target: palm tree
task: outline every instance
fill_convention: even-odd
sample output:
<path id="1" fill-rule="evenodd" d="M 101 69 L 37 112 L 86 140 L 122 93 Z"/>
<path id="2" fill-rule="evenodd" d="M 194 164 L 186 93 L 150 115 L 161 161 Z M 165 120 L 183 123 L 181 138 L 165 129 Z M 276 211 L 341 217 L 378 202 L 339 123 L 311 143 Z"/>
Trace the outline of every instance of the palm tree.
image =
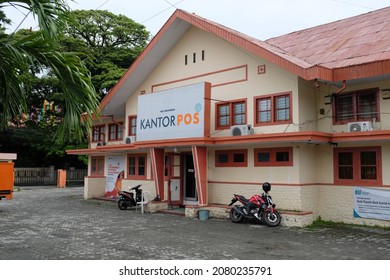
<path id="1" fill-rule="evenodd" d="M 69 140 L 80 140 L 86 135 L 80 120 L 81 115 L 85 113 L 90 116 L 97 114 L 98 106 L 98 97 L 92 84 L 89 72 L 83 63 L 75 53 L 61 52 L 58 46 L 58 29 L 70 19 L 68 12 L 69 8 L 65 0 L 38 0 L 6 1 L 0 0 L 0 127 L 0 131 L 6 128 L 12 118 L 26 111 L 26 97 L 30 91 L 30 86 L 25 74 L 37 69 L 41 71 L 49 71 L 57 77 L 62 85 L 63 97 L 65 104 L 63 109 L 64 117 L 56 133 L 56 141 L 61 142 Z M 8 22 L 1 8 L 12 6 L 19 9 L 23 9 L 32 14 L 39 24 L 39 31 L 22 38 L 17 38 L 12 34 L 6 34 L 4 26 Z M 90 118 L 84 118 L 84 122 L 90 128 Z"/>

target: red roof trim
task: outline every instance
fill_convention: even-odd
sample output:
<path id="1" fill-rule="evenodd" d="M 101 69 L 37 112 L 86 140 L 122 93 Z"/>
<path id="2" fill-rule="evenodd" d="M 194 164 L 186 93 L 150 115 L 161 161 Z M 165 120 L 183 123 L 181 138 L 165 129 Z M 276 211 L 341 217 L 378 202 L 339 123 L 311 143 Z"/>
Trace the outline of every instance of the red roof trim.
<path id="1" fill-rule="evenodd" d="M 292 33 L 265 41 L 261 41 L 211 21 L 190 13 L 180 10 L 176 10 L 136 60 L 130 67 L 125 74 L 100 103 L 100 108 L 103 109 L 108 103 L 125 81 L 134 71 L 162 37 L 177 18 L 185 21 L 198 28 L 216 35 L 223 39 L 271 62 L 286 70 L 291 72 L 307 80 L 320 79 L 330 81 L 339 81 L 381 75 L 390 73 L 390 60 L 374 61 L 357 65 L 353 65 L 331 69 L 320 65 L 314 65 L 295 56 L 277 46 L 278 43 L 276 39 L 291 36 L 296 33 Z M 308 30 L 313 30 L 324 27 L 319 25 L 318 27 L 309 28 Z M 363 20 L 365 15 L 362 15 Z"/>
<path id="2" fill-rule="evenodd" d="M 177 10 L 168 20 L 160 30 L 153 38 L 151 41 L 143 51 L 137 58 L 118 82 L 110 91 L 101 102 L 100 104 L 100 108 L 103 109 L 108 103 L 115 94 L 118 89 L 122 86 L 124 82 L 133 72 L 141 63 L 142 61 L 153 48 L 157 42 L 158 42 L 169 27 L 174 21 L 178 17 Z"/>
<path id="3" fill-rule="evenodd" d="M 72 150 L 66 150 L 67 154 L 103 155 L 104 153 L 116 151 L 126 151 L 145 148 L 172 147 L 185 146 L 191 146 L 195 145 L 200 146 L 207 146 L 230 145 L 230 144 L 239 145 L 254 143 L 269 143 L 292 142 L 325 143 L 356 142 L 388 141 L 390 138 L 390 130 L 383 130 L 379 131 L 359 132 L 328 133 L 312 131 L 300 132 L 278 133 L 260 134 L 256 134 L 245 136 L 211 137 L 197 138 L 190 138 L 178 139 L 136 142 L 132 144 L 123 144 L 104 146 L 100 146 L 96 148 Z"/>

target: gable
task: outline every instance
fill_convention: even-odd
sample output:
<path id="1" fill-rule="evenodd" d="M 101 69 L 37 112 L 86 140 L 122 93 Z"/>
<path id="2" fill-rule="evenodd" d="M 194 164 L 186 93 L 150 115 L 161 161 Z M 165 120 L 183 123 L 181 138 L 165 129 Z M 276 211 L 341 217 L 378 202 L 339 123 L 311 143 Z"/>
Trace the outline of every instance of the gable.
<path id="1" fill-rule="evenodd" d="M 128 98 L 142 83 L 167 54 L 172 50 L 184 34 L 193 26 L 219 37 L 235 47 L 246 51 L 252 55 L 266 60 L 306 80 L 320 79 L 333 82 L 377 76 L 390 73 L 390 52 L 387 41 L 390 36 L 385 35 L 390 32 L 386 20 L 390 7 L 380 10 L 327 25 L 312 28 L 302 32 L 296 32 L 268 40 L 264 42 L 250 37 L 226 27 L 185 11 L 177 10 L 162 28 L 117 84 L 102 101 L 100 107 L 104 115 L 125 115 L 123 104 Z M 375 35 L 381 38 L 368 49 L 370 42 L 364 43 L 375 39 Z M 357 23 L 361 22 L 365 23 L 355 29 L 353 22 Z M 353 38 L 347 35 L 347 31 L 351 34 L 358 35 Z M 353 58 L 349 57 L 349 53 L 356 53 Z M 334 42 L 328 46 L 322 42 Z M 338 32 L 332 32 L 333 28 L 338 28 Z M 363 55 L 357 55 L 362 51 Z"/>
<path id="2" fill-rule="evenodd" d="M 284 91 L 296 88 L 297 76 L 262 58 L 251 54 L 247 51 L 219 37 L 214 34 L 200 29 L 196 27 L 191 27 L 176 43 L 173 47 L 153 70 L 136 91 L 137 94 L 143 92 L 147 93 L 156 92 L 189 85 L 202 82 L 209 82 L 218 100 L 234 99 L 244 92 L 269 92 L 275 90 Z M 133 104 L 137 102 L 135 98 L 131 98 L 128 102 L 127 107 L 129 114 L 136 114 L 136 109 Z M 258 69 L 260 66 L 267 67 L 266 73 L 259 74 Z M 252 83 L 243 83 L 248 81 Z"/>

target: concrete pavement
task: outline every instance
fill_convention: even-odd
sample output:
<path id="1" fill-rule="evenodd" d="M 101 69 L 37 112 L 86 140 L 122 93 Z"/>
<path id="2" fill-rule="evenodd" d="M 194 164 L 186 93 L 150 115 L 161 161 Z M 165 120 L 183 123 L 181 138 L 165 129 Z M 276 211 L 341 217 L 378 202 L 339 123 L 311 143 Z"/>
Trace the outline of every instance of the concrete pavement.
<path id="1" fill-rule="evenodd" d="M 132 210 L 120 211 L 115 204 L 107 201 L 83 200 L 83 188 L 79 187 L 60 189 L 52 187 L 41 188 L 33 187 L 15 191 L 13 200 L 9 201 L 4 200 L 0 201 L 0 260 L 54 260 L 63 259 L 78 260 L 89 259 L 93 260 L 104 259 L 161 259 L 165 260 L 176 259 L 226 259 L 281 260 L 364 259 L 379 259 L 386 260 L 390 259 L 390 231 L 353 226 L 341 226 L 329 229 L 321 228 L 317 229 L 280 227 L 272 228 L 253 223 L 233 224 L 229 220 L 213 219 L 202 221 L 166 214 L 141 214 Z"/>

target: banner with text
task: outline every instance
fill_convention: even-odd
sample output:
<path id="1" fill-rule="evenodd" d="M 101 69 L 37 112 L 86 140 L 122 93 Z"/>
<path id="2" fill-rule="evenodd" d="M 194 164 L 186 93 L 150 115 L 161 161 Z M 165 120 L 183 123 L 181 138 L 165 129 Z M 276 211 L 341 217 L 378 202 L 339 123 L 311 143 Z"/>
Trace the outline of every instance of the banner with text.
<path id="1" fill-rule="evenodd" d="M 138 101 L 137 130 L 137 141 L 153 140 L 172 139 L 199 137 L 204 137 L 205 107 L 205 82 L 191 85 L 139 96 Z"/>
<path id="2" fill-rule="evenodd" d="M 106 165 L 106 187 L 105 196 L 107 197 L 118 196 L 118 192 L 122 189 L 122 180 L 124 177 L 124 171 L 125 157 L 123 156 L 110 156 L 106 157 L 106 159 L 107 164 Z"/>
<path id="3" fill-rule="evenodd" d="M 385 190 L 366 188 L 356 187 L 353 188 L 354 200 L 354 217 L 361 218 L 368 218 L 384 220 L 390 220 L 390 190 Z"/>

